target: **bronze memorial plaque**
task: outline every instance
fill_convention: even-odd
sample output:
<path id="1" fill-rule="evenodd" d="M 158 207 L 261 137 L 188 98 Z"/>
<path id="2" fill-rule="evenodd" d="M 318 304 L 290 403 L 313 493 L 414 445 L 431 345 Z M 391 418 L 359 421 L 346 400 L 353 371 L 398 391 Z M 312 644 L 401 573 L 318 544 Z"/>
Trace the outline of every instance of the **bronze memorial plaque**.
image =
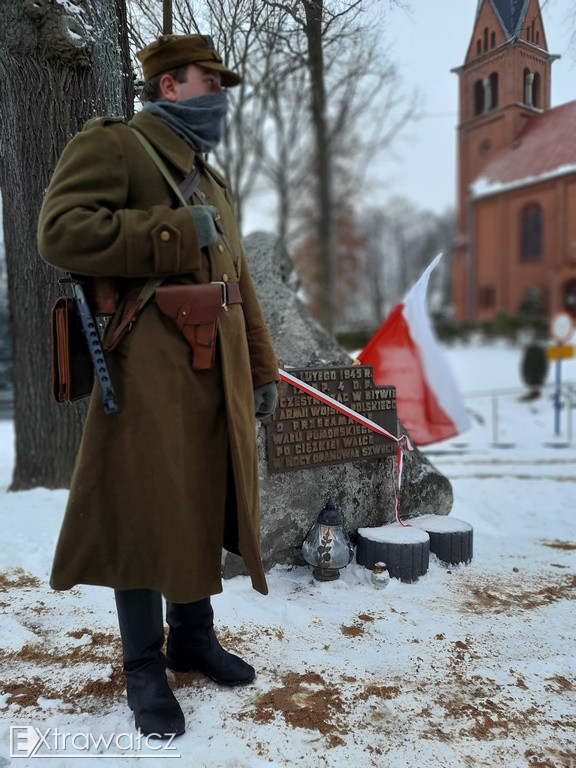
<path id="1" fill-rule="evenodd" d="M 396 443 L 341 413 L 325 403 L 281 380 L 279 387 L 279 404 L 273 416 L 266 422 L 268 463 L 269 472 L 275 473 L 351 461 L 381 458 L 396 454 Z M 372 366 L 351 365 L 323 368 L 285 369 L 292 375 L 373 421 L 397 437 L 396 387 L 381 387 L 374 384 Z"/>

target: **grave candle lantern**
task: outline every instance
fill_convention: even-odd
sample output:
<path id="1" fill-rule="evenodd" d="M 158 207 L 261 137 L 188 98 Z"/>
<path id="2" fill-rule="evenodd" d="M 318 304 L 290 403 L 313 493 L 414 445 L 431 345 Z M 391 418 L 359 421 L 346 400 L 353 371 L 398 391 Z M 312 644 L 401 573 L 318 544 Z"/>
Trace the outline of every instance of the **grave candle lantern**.
<path id="1" fill-rule="evenodd" d="M 330 498 L 325 507 L 320 513 L 316 522 L 311 527 L 302 545 L 302 554 L 307 563 L 313 567 L 313 575 L 317 580 L 324 581 L 337 580 L 340 576 L 340 570 L 348 565 L 352 558 L 354 550 L 351 542 L 341 523 L 337 509 Z"/>

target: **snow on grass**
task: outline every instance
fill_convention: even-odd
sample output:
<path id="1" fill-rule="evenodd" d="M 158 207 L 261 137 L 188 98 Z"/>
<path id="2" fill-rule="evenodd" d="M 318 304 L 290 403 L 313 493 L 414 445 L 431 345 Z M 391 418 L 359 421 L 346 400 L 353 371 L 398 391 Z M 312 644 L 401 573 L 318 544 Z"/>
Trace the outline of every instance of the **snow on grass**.
<path id="1" fill-rule="evenodd" d="M 59 750 L 52 766 L 75 766 L 77 755 L 117 754 L 112 764 L 130 766 L 137 755 L 166 767 L 177 753 L 183 765 L 204 768 L 343 768 L 359 765 L 376 768 L 488 766 L 514 768 L 575 766 L 576 680 L 574 649 L 576 450 L 568 434 L 567 407 L 562 411 L 562 435 L 555 441 L 553 400 L 549 391 L 536 401 L 520 400 L 519 351 L 503 346 L 450 348 L 447 353 L 463 392 L 519 388 L 498 396 L 498 440 L 494 440 L 494 398 L 489 394 L 465 399 L 475 421 L 470 432 L 425 450 L 432 462 L 452 480 L 455 498 L 453 516 L 474 527 L 474 558 L 471 564 L 448 567 L 432 556 L 428 573 L 412 585 L 393 579 L 385 590 L 374 590 L 366 570 L 352 562 L 336 582 L 317 583 L 307 568 L 276 567 L 268 574 L 270 593 L 266 598 L 253 591 L 246 577 L 225 581 L 224 593 L 213 598 L 220 641 L 252 662 L 259 670 L 254 686 L 224 690 L 198 674 L 169 675 L 186 717 L 188 731 L 166 750 L 158 744 L 134 743 L 133 719 L 124 699 L 120 646 L 111 589 L 78 586 L 69 592 L 53 592 L 47 584 L 53 551 L 66 500 L 66 492 L 40 489 L 24 493 L 7 493 L 13 459 L 12 424 L 0 421 L 0 514 L 3 522 L 0 549 L 0 713 L 0 766 L 9 766 L 10 725 L 92 735 L 84 750 Z M 18 758 L 18 767 L 39 765 L 38 757 Z M 576 381 L 574 362 L 565 365 L 565 380 Z M 107 748 L 100 739 L 120 735 L 125 738 Z"/>

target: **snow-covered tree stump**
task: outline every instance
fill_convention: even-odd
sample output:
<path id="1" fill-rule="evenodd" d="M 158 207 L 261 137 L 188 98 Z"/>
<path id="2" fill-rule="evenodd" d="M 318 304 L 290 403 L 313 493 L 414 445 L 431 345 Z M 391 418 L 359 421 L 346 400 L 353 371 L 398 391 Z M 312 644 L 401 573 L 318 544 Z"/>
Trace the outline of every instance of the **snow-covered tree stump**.
<path id="1" fill-rule="evenodd" d="M 356 558 L 358 563 L 372 570 L 376 562 L 385 562 L 391 577 L 398 578 L 403 582 L 412 583 L 427 572 L 429 563 L 430 540 L 427 532 L 414 527 L 402 526 L 398 522 L 386 525 L 372 528 L 359 528 L 358 533 Z"/>
<path id="2" fill-rule="evenodd" d="M 473 553 L 473 527 L 465 521 L 449 516 L 425 515 L 410 519 L 410 524 L 414 527 L 426 532 L 429 536 L 430 542 L 430 551 L 436 555 L 441 561 L 451 565 L 471 562 Z"/>

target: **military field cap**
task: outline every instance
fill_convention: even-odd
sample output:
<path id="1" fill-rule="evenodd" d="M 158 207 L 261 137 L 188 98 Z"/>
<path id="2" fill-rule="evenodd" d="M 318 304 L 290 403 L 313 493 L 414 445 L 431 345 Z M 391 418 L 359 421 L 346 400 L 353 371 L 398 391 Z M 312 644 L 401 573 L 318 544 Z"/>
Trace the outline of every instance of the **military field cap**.
<path id="1" fill-rule="evenodd" d="M 221 58 L 213 46 L 212 39 L 208 36 L 195 34 L 191 35 L 163 35 L 136 54 L 142 65 L 144 78 L 146 81 L 159 74 L 187 64 L 195 64 L 219 72 L 222 78 L 222 86 L 227 87 L 237 86 L 242 80 L 240 75 L 224 66 Z"/>

